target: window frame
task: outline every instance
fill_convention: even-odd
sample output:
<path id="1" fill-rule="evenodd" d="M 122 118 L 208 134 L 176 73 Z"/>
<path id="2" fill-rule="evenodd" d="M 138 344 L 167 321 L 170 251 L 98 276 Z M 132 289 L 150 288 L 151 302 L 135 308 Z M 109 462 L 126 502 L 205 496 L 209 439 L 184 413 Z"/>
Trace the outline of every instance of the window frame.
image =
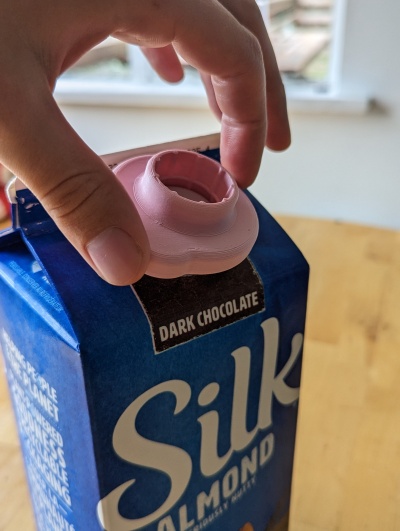
<path id="1" fill-rule="evenodd" d="M 184 82 L 175 85 L 147 81 L 155 76 L 147 62 L 137 47 L 129 46 L 129 61 L 132 66 L 130 79 L 125 81 L 110 81 L 75 79 L 58 79 L 54 95 L 59 105 L 89 105 L 124 106 L 162 108 L 201 109 L 209 108 L 203 87 L 199 84 Z M 329 67 L 327 78 L 321 82 L 302 80 L 285 79 L 285 85 L 289 110 L 294 112 L 323 113 L 363 114 L 368 111 L 370 104 L 369 96 L 359 92 L 350 94 L 343 91 L 343 60 L 346 44 L 346 14 L 349 0 L 335 0 L 333 4 Z"/>

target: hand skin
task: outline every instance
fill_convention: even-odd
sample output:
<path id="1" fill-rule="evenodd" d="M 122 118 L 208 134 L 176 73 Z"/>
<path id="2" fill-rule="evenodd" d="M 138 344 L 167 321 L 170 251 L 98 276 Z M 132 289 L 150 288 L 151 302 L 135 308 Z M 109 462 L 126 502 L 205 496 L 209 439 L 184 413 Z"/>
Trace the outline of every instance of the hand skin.
<path id="1" fill-rule="evenodd" d="M 273 51 L 258 8 L 253 0 L 84 0 L 0 0 L 0 161 L 19 177 L 38 198 L 64 234 L 96 272 L 110 284 L 125 285 L 135 282 L 144 274 L 149 260 L 149 244 L 140 219 L 125 191 L 102 161 L 82 140 L 67 122 L 54 100 L 52 94 L 57 77 L 89 49 L 109 35 L 141 47 L 153 67 L 161 77 L 170 82 L 178 82 L 184 75 L 175 51 L 201 72 L 211 107 L 221 121 L 221 162 L 243 188 L 249 186 L 256 177 L 265 145 L 274 150 L 284 150 L 290 145 L 290 132 L 287 115 L 285 94 Z"/>

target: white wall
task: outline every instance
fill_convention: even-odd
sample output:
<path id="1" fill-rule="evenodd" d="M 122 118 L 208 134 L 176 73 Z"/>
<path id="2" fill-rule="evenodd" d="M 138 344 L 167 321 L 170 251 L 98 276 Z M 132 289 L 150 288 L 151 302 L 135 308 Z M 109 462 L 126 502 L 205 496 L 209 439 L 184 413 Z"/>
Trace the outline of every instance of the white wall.
<path id="1" fill-rule="evenodd" d="M 273 212 L 333 218 L 400 229 L 400 59 L 400 2 L 396 0 L 348 0 L 343 66 L 343 89 L 352 93 L 369 94 L 375 101 L 373 109 L 365 115 L 335 115 L 291 113 L 293 144 L 287 152 L 280 154 L 266 152 L 258 180 L 251 190 Z M 219 126 L 208 110 L 173 110 L 63 106 L 63 112 L 89 145 L 99 153 L 109 152 L 152 143 L 215 132 Z"/>
<path id="2" fill-rule="evenodd" d="M 373 0 L 348 0 L 348 5 L 342 74 L 343 90 L 353 93 L 366 93 L 375 99 L 373 110 L 364 116 L 354 116 L 292 115 L 293 144 L 286 154 L 268 154 L 264 158 L 261 178 L 254 187 L 255 193 L 274 211 L 341 219 L 390 227 L 400 228 L 400 33 L 399 29 L 400 7 L 398 0 L 387 0 L 380 2 Z"/>

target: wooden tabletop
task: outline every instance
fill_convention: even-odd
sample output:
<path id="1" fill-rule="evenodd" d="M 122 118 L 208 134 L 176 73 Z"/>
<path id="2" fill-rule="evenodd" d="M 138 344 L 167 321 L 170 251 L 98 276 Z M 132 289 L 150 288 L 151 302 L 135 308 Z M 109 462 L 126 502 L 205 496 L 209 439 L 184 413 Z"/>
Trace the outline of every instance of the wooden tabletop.
<path id="1" fill-rule="evenodd" d="M 280 216 L 279 220 L 303 251 L 311 266 L 311 278 L 298 432 L 294 473 L 290 531 L 400 531 L 400 232 L 384 230 L 333 222 Z M 13 418 L 3 373 L 0 377 L 0 531 L 34 531 L 34 525 Z"/>

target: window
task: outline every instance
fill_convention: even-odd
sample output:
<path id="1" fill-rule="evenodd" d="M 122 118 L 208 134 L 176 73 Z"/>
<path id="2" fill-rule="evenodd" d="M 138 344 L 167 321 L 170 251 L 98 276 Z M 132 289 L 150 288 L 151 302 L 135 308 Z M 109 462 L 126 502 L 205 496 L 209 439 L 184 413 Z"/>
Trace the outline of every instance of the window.
<path id="1" fill-rule="evenodd" d="M 330 50 L 329 45 L 331 39 L 333 0 L 260 0 L 259 5 L 264 17 L 277 58 L 280 69 L 285 78 L 307 79 L 313 81 L 325 81 L 328 75 Z"/>
<path id="2" fill-rule="evenodd" d="M 289 102 L 301 96 L 320 98 L 334 93 L 338 86 L 338 77 L 343 37 L 343 24 L 346 0 L 257 0 L 273 44 L 282 76 L 287 88 Z M 177 85 L 169 85 L 158 78 L 137 47 L 127 45 L 110 37 L 79 60 L 76 64 L 62 76 L 57 85 L 56 96 L 62 103 L 114 103 L 127 104 L 145 102 L 162 97 L 163 105 L 168 106 L 169 99 L 174 100 L 175 106 L 177 96 L 182 106 L 190 106 L 205 105 L 205 95 L 197 72 L 190 65 L 184 64 L 185 80 Z"/>

